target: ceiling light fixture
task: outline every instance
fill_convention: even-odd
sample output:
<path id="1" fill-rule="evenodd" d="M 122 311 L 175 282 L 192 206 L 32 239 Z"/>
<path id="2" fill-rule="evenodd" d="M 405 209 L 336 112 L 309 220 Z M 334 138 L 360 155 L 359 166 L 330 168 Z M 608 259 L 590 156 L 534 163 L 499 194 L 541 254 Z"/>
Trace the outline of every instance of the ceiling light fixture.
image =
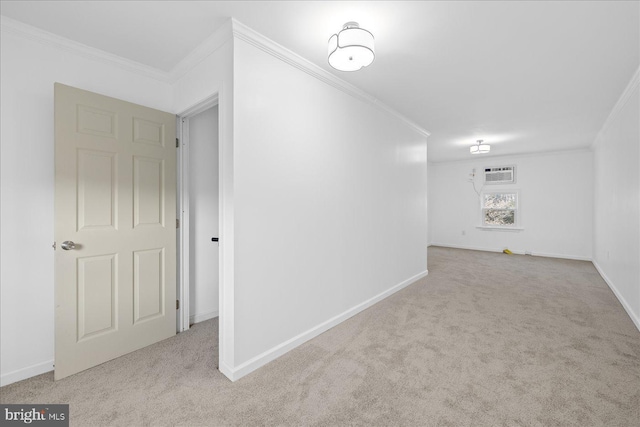
<path id="1" fill-rule="evenodd" d="M 331 36 L 328 45 L 328 62 L 334 68 L 341 71 L 357 71 L 371 64 L 375 58 L 374 43 L 374 36 L 368 31 L 359 27 L 358 22 L 347 22 L 341 31 Z"/>
<path id="2" fill-rule="evenodd" d="M 484 144 L 483 146 L 483 140 L 477 140 L 477 144 L 470 147 L 470 153 L 473 154 L 485 154 L 490 152 L 490 145 Z"/>

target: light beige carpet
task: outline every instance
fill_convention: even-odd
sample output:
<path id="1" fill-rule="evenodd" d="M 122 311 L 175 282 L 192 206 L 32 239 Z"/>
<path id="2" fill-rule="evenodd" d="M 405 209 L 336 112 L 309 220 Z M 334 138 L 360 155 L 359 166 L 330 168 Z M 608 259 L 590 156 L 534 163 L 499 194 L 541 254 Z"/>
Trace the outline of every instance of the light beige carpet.
<path id="1" fill-rule="evenodd" d="M 586 262 L 498 254 L 431 247 L 429 251 L 429 276 L 233 384 L 216 370 L 217 322 L 213 320 L 196 325 L 188 332 L 56 383 L 49 373 L 0 389 L 2 403 L 70 403 L 72 426 L 202 425 L 451 426 L 640 426 L 640 333 L 591 264 Z"/>

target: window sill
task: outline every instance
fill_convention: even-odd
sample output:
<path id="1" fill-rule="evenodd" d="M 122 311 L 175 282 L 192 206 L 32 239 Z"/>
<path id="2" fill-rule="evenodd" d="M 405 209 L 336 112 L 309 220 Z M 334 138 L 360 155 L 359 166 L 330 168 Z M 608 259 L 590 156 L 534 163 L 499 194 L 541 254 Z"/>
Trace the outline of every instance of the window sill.
<path id="1" fill-rule="evenodd" d="M 476 228 L 487 231 L 498 231 L 515 232 L 519 232 L 524 230 L 524 228 L 522 227 L 508 227 L 488 226 L 477 226 Z"/>

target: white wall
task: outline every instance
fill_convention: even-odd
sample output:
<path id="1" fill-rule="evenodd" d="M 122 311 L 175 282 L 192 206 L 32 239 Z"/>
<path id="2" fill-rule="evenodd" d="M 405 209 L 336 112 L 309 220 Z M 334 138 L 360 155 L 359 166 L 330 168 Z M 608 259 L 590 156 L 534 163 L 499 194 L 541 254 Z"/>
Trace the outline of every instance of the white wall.
<path id="1" fill-rule="evenodd" d="M 232 118 L 233 72 L 232 60 L 233 52 L 233 44 L 231 38 L 231 26 L 224 26 L 215 35 L 215 39 L 211 41 L 211 52 L 205 57 L 196 62 L 173 83 L 173 101 L 172 110 L 180 114 L 216 94 L 220 96 L 221 114 L 228 110 L 227 118 Z M 220 119 L 222 130 L 223 119 L 222 114 Z M 227 104 L 227 108 L 222 107 L 223 103 Z"/>
<path id="2" fill-rule="evenodd" d="M 0 65 L 2 99 L 1 112 L 1 234 L 0 381 L 3 385 L 51 370 L 53 365 L 54 314 L 53 251 L 53 150 L 53 83 L 58 82 L 169 112 L 182 113 L 214 95 L 219 95 L 220 113 L 220 187 L 229 202 L 221 207 L 221 235 L 227 235 L 228 242 L 222 256 L 226 271 L 233 276 L 233 146 L 232 131 L 233 109 L 233 47 L 230 21 L 200 45 L 168 74 L 70 41 L 3 17 Z M 228 322 L 220 319 L 221 337 Z M 220 352 L 232 347 L 221 341 Z M 233 318 L 233 305 L 228 305 L 229 317 Z"/>
<path id="3" fill-rule="evenodd" d="M 39 43 L 6 31 L 3 25 L 0 50 L 1 100 L 1 236 L 1 303 L 0 364 L 2 384 L 51 370 L 53 362 L 54 317 L 53 252 L 54 143 L 53 138 L 53 83 L 58 82 L 170 112 L 172 105 L 172 90 L 169 84 L 110 64 L 73 53 L 69 50 Z"/>
<path id="4" fill-rule="evenodd" d="M 427 222 L 426 203 L 426 138 L 389 113 L 340 90 L 308 73 L 236 37 L 234 41 L 235 259 L 235 329 L 234 368 L 236 376 L 240 376 L 358 311 L 369 301 L 426 273 Z"/>
<path id="5" fill-rule="evenodd" d="M 590 260 L 592 256 L 593 202 L 593 160 L 591 151 L 574 151 L 514 157 L 474 157 L 467 161 L 435 163 L 429 163 L 430 244 L 493 251 L 501 251 L 506 247 L 516 253 L 530 252 L 535 255 L 583 259 Z M 472 169 L 476 168 L 476 187 L 479 192 L 483 184 L 482 172 L 485 167 L 515 165 L 517 182 L 509 185 L 485 185 L 484 190 L 519 189 L 521 223 L 523 231 L 490 231 L 477 228 L 481 221 L 479 199 L 468 179 Z"/>
<path id="6" fill-rule="evenodd" d="M 640 78 L 637 71 L 604 127 L 595 145 L 595 194 L 594 263 L 617 296 L 640 330 L 640 96 L 639 92 Z"/>
<path id="7" fill-rule="evenodd" d="M 218 219 L 218 183 L 218 107 L 214 106 L 188 119 L 189 125 L 188 151 L 189 155 L 189 190 L 190 276 L 190 317 L 193 324 L 218 316 L 218 294 L 218 275 L 219 245 L 210 238 L 219 236 Z"/>
<path id="8" fill-rule="evenodd" d="M 194 53 L 201 51 L 199 55 L 187 57 L 184 62 L 189 64 L 185 71 L 173 84 L 174 96 L 173 109 L 180 115 L 184 115 L 190 110 L 214 96 L 218 96 L 219 115 L 218 119 L 219 131 L 219 157 L 218 161 L 219 183 L 219 224 L 220 250 L 219 337 L 219 362 L 220 370 L 229 377 L 231 371 L 227 367 L 233 365 L 234 315 L 233 288 L 234 272 L 234 154 L 233 127 L 234 108 L 233 91 L 233 42 L 231 20 L 198 48 Z"/>
<path id="9" fill-rule="evenodd" d="M 266 351 L 270 354 L 249 365 L 252 369 L 411 282 L 426 271 L 426 137 L 409 124 L 363 94 L 349 95 L 317 79 L 297 68 L 242 42 L 235 53 L 231 22 L 207 40 L 167 75 L 31 29 L 17 31 L 3 19 L 1 54 L 2 103 L 1 318 L 1 370 L 2 385 L 51 370 L 53 361 L 54 310 L 53 303 L 53 82 L 58 82 L 163 110 L 182 114 L 213 95 L 219 95 L 219 163 L 221 276 L 226 284 L 220 291 L 220 369 L 234 379 L 246 373 L 248 361 Z M 234 66 L 239 66 L 241 82 L 234 85 Z M 235 239 L 237 217 L 241 237 Z M 242 94 L 236 104 L 234 88 Z M 243 116 L 233 124 L 236 111 Z M 234 141 L 234 129 L 242 135 Z"/>

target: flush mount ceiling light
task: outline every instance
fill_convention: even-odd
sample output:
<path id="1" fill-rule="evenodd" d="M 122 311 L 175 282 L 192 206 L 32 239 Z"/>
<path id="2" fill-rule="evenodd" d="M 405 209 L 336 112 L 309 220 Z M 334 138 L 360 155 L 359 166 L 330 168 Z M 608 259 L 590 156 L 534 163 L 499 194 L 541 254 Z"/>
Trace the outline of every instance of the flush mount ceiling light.
<path id="1" fill-rule="evenodd" d="M 490 152 L 490 145 L 484 144 L 483 146 L 483 140 L 478 140 L 476 145 L 471 146 L 470 149 L 470 153 L 473 154 L 485 154 Z"/>
<path id="2" fill-rule="evenodd" d="M 374 45 L 374 36 L 368 31 L 359 27 L 358 22 L 347 22 L 341 31 L 331 36 L 328 46 L 328 62 L 334 68 L 341 71 L 357 71 L 371 64 L 375 58 Z"/>

